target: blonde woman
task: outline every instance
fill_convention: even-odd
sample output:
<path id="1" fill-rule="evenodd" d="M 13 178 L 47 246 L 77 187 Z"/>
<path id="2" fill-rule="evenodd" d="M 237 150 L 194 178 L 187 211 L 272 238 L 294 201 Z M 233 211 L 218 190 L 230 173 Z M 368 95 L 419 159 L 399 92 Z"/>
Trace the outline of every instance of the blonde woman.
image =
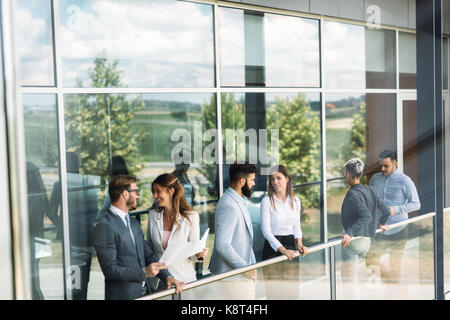
<path id="1" fill-rule="evenodd" d="M 179 182 L 177 177 L 170 173 L 166 173 L 159 176 L 154 180 L 151 187 L 154 198 L 157 203 L 156 209 L 150 211 L 149 215 L 147 231 L 147 241 L 156 254 L 161 257 L 168 246 L 181 242 L 193 242 L 198 241 L 200 237 L 199 216 L 197 212 L 193 211 L 185 198 L 183 186 Z M 196 280 L 196 274 L 193 263 L 206 257 L 209 249 L 205 248 L 201 251 L 177 265 L 168 265 L 168 270 L 177 279 L 186 283 L 191 282 Z M 157 285 L 158 279 L 153 277 L 152 288 L 157 291 L 165 288 Z"/>

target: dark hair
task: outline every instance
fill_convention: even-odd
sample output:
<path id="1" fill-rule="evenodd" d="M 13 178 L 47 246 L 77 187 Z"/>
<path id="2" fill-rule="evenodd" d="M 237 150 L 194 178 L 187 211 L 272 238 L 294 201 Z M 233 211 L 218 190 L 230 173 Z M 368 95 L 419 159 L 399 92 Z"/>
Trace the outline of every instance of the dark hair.
<path id="1" fill-rule="evenodd" d="M 234 183 L 238 181 L 242 178 L 247 178 L 249 174 L 258 172 L 256 165 L 246 162 L 242 164 L 239 164 L 235 162 L 236 163 L 231 164 L 229 170 L 229 172 L 230 184 Z"/>
<path id="2" fill-rule="evenodd" d="M 129 189 L 132 183 L 136 183 L 136 178 L 133 177 L 128 175 L 119 175 L 115 177 L 114 177 L 110 183 L 109 184 L 108 191 L 111 199 L 111 203 L 117 201 L 120 197 L 121 193 L 125 190 Z"/>
<path id="3" fill-rule="evenodd" d="M 179 183 L 178 178 L 174 175 L 170 173 L 166 173 L 158 176 L 152 183 L 151 188 L 152 192 L 153 192 L 155 184 L 167 189 L 168 190 L 174 187 L 174 193 L 172 197 L 172 205 L 175 212 L 176 218 L 180 215 L 186 218 L 190 222 L 188 215 L 193 211 L 191 207 L 185 198 L 183 186 Z M 163 209 L 158 207 L 156 210 L 160 211 Z M 179 227 L 177 219 L 174 220 Z"/>
<path id="4" fill-rule="evenodd" d="M 294 202 L 295 196 L 292 185 L 292 180 L 288 172 L 286 167 L 284 165 L 278 164 L 280 165 L 274 166 L 271 170 L 271 175 L 277 172 L 281 173 L 281 174 L 286 177 L 290 179 L 287 183 L 286 189 L 286 193 L 290 198 L 290 200 L 291 208 L 294 209 Z M 275 211 L 276 213 L 276 207 L 274 202 L 274 198 L 275 191 L 272 184 L 271 178 L 269 178 L 268 181 L 268 193 L 271 203 L 271 204 Z"/>
<path id="5" fill-rule="evenodd" d="M 393 161 L 397 161 L 397 152 L 392 150 L 386 149 L 387 150 L 383 150 L 379 155 L 379 159 L 382 159 L 389 158 Z"/>
<path id="6" fill-rule="evenodd" d="M 111 157 L 108 163 L 107 169 L 108 175 L 109 173 L 110 178 L 112 178 L 118 175 L 129 175 L 125 161 L 120 155 L 116 155 L 116 156 Z"/>

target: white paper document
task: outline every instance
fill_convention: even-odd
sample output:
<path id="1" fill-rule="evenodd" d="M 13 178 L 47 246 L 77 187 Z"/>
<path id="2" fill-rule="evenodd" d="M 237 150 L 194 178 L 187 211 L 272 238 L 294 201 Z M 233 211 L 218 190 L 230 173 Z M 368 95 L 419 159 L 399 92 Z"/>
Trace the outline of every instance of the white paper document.
<path id="1" fill-rule="evenodd" d="M 163 262 L 167 265 L 174 265 L 178 264 L 182 262 L 188 258 L 202 251 L 206 247 L 206 243 L 209 232 L 209 227 L 205 232 L 203 236 L 199 241 L 193 242 L 171 242 L 164 252 L 159 261 L 159 262 Z"/>

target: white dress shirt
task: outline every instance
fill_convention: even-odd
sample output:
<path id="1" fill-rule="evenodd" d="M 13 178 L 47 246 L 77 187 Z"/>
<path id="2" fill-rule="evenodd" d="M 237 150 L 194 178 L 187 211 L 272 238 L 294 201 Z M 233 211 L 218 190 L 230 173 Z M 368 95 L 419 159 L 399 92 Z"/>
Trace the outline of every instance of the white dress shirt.
<path id="1" fill-rule="evenodd" d="M 277 236 L 294 235 L 294 239 L 302 238 L 302 233 L 300 225 L 300 216 L 301 204 L 299 199 L 295 196 L 294 203 L 294 208 L 291 207 L 290 197 L 288 195 L 284 203 L 274 195 L 274 204 L 276 207 L 276 212 L 272 205 L 272 204 L 268 195 L 263 198 L 261 205 L 261 212 L 262 232 L 272 248 L 276 251 L 283 245 L 274 237 Z"/>
<path id="2" fill-rule="evenodd" d="M 126 213 L 120 209 L 112 205 L 110 205 L 110 209 L 112 212 L 120 217 L 125 225 L 126 226 L 127 226 L 126 217 L 129 214 L 127 213 Z"/>

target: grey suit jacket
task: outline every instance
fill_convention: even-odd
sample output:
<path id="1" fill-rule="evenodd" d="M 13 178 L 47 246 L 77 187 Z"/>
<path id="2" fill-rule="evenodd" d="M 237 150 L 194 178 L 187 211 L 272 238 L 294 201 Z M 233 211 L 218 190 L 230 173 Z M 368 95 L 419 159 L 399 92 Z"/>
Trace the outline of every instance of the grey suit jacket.
<path id="1" fill-rule="evenodd" d="M 216 208 L 215 217 L 215 235 L 214 248 L 211 259 L 210 265 L 210 269 L 213 274 L 217 274 L 225 272 L 252 264 L 256 263 L 253 247 L 253 232 L 251 219 L 244 205 L 238 195 L 228 188 L 221 197 Z"/>
<path id="2" fill-rule="evenodd" d="M 390 215 L 390 210 L 379 195 L 376 187 L 358 184 L 351 187 L 347 193 L 342 204 L 341 217 L 345 233 L 351 236 L 355 236 L 374 237 L 378 224 L 385 224 Z"/>
<path id="3" fill-rule="evenodd" d="M 144 239 L 140 225 L 134 217 L 130 217 L 130 224 L 136 244 L 135 246 L 128 230 L 120 217 L 114 214 L 108 208 L 108 212 L 99 220 L 94 229 L 93 238 L 94 245 L 100 266 L 105 278 L 105 299 L 110 300 L 112 299 L 117 300 L 134 299 L 142 296 L 142 283 L 147 279 L 144 275 L 143 269 L 150 263 L 159 261 L 157 257 Z M 170 274 L 166 269 L 162 269 L 157 276 L 165 283 L 167 278 Z"/>

